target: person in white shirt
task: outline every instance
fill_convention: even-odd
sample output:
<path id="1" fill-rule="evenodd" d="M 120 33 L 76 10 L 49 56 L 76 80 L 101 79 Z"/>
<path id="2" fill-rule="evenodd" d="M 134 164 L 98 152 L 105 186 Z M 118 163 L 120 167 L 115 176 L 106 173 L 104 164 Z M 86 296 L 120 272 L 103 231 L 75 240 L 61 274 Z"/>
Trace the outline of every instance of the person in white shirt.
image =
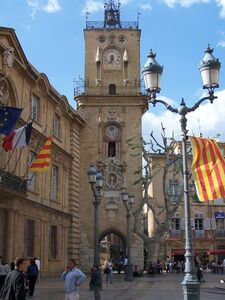
<path id="1" fill-rule="evenodd" d="M 38 269 L 38 273 L 37 284 L 40 280 L 40 274 L 41 268 L 41 264 L 39 259 L 36 258 L 38 257 L 34 257 L 35 263 L 37 265 Z"/>

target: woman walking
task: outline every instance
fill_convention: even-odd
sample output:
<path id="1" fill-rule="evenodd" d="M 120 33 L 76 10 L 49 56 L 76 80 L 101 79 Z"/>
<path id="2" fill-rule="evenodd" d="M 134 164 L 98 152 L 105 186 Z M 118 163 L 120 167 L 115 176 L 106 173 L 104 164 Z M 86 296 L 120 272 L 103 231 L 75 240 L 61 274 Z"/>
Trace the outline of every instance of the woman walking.
<path id="1" fill-rule="evenodd" d="M 2 291 L 4 284 L 6 276 L 10 271 L 10 266 L 9 266 L 4 258 L 2 258 L 0 265 L 0 296 L 1 298 Z"/>
<path id="2" fill-rule="evenodd" d="M 109 280 L 110 284 L 112 284 L 112 276 L 113 268 L 113 264 L 111 259 L 110 258 L 106 264 L 107 273 L 105 274 L 107 275 L 106 278 L 106 282 L 107 284 Z"/>
<path id="3" fill-rule="evenodd" d="M 32 259 L 30 260 L 30 264 L 27 268 L 27 278 L 29 282 L 29 296 L 32 297 L 34 292 L 35 286 L 37 280 L 38 274 L 38 268 L 36 264 L 35 265 L 35 261 L 36 260 Z"/>

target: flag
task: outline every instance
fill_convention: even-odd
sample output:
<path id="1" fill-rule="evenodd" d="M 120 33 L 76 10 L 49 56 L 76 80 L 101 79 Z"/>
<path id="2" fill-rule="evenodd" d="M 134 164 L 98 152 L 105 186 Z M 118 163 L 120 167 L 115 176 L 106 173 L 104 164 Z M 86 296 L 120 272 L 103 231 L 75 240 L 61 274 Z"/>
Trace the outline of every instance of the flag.
<path id="1" fill-rule="evenodd" d="M 52 138 L 53 137 L 49 136 L 46 143 L 44 145 L 40 152 L 36 157 L 35 159 L 31 164 L 28 170 L 30 172 L 39 172 L 48 171 L 50 167 L 50 162 L 51 148 Z"/>
<path id="2" fill-rule="evenodd" d="M 0 134 L 10 135 L 8 134 L 10 134 L 18 119 L 22 111 L 22 109 L 14 107 L 0 106 Z"/>
<path id="3" fill-rule="evenodd" d="M 217 144 L 214 140 L 202 138 L 190 137 L 192 145 L 193 151 L 193 157 L 192 168 L 195 178 L 195 183 L 199 200 L 202 202 L 208 200 L 212 200 L 220 198 L 225 197 L 225 160 L 221 153 Z"/>
<path id="4" fill-rule="evenodd" d="M 11 150 L 14 149 L 23 147 L 27 145 L 28 145 L 32 129 L 32 122 L 20 128 L 19 128 L 12 132 L 11 133 L 9 136 L 4 136 L 2 146 L 6 152 Z"/>

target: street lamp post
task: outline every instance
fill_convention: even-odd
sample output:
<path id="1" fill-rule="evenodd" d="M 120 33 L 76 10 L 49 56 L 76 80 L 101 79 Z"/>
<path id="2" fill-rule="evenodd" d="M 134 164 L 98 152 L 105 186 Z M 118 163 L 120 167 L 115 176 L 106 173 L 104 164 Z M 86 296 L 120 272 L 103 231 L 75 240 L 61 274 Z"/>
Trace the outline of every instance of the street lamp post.
<path id="1" fill-rule="evenodd" d="M 127 281 L 133 281 L 133 267 L 131 259 L 131 252 L 130 250 L 131 246 L 130 239 L 131 241 L 130 235 L 131 237 L 130 226 L 130 222 L 132 206 L 134 202 L 134 196 L 133 194 L 129 194 L 125 191 L 123 191 L 122 194 L 122 199 L 126 209 L 127 227 L 127 256 L 128 262 L 127 260 L 125 279 Z"/>
<path id="2" fill-rule="evenodd" d="M 213 50 L 208 46 L 205 51 L 205 55 L 200 64 L 199 68 L 202 78 L 203 84 L 203 88 L 208 90 L 208 95 L 202 98 L 191 107 L 187 107 L 183 98 L 182 98 L 179 108 L 174 108 L 166 102 L 155 97 L 160 91 L 160 80 L 163 72 L 163 68 L 155 59 L 156 55 L 151 50 L 146 63 L 142 71 L 146 88 L 149 98 L 149 102 L 154 106 L 158 103 L 163 104 L 168 110 L 181 116 L 180 120 L 181 126 L 182 145 L 183 157 L 183 169 L 184 191 L 185 221 L 185 276 L 182 283 L 184 300 L 200 300 L 200 285 L 197 280 L 196 275 L 192 242 L 191 217 L 190 213 L 189 192 L 188 178 L 187 149 L 187 120 L 186 116 L 187 114 L 196 110 L 203 101 L 208 100 L 212 103 L 217 98 L 214 94 L 215 88 L 219 87 L 219 74 L 221 63 L 213 55 Z"/>
<path id="3" fill-rule="evenodd" d="M 94 198 L 93 200 L 94 210 L 94 265 L 99 265 L 99 245 L 98 226 L 99 219 L 98 212 L 98 207 L 100 202 L 101 192 L 103 184 L 103 177 L 101 172 L 97 171 L 93 164 L 94 163 L 91 163 L 87 173 L 88 173 L 89 183 L 90 183 Z"/>

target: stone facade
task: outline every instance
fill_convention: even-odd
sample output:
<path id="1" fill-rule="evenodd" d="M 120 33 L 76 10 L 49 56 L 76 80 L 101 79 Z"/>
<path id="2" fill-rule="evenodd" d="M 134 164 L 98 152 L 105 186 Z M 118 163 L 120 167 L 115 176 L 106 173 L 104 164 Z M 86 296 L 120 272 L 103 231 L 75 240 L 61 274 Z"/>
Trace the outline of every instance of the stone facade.
<path id="1" fill-rule="evenodd" d="M 12 191 L 1 184 L 0 191 L 0 255 L 6 257 L 9 262 L 16 256 L 23 256 L 27 259 L 31 256 L 37 256 L 41 261 L 42 271 L 46 273 L 57 273 L 64 268 L 69 255 L 79 258 L 78 246 L 80 241 L 79 218 L 79 205 L 80 133 L 85 123 L 81 115 L 70 106 L 65 96 L 61 96 L 50 84 L 45 74 L 39 72 L 28 62 L 16 36 L 14 30 L 0 27 L 0 100 L 2 104 L 24 108 L 16 126 L 20 127 L 31 119 L 31 114 L 35 114 L 32 133 L 29 145 L 22 150 L 16 149 L 12 155 L 1 150 L 0 159 L 0 167 L 11 174 L 13 173 L 20 178 L 28 178 L 28 190 L 25 194 Z M 32 153 L 38 153 L 50 134 L 53 135 L 51 167 L 50 171 L 41 173 L 35 173 L 34 177 L 26 171 Z M 53 165 L 58 174 L 53 176 Z M 53 119 L 56 123 L 53 127 Z"/>
<path id="2" fill-rule="evenodd" d="M 221 259 L 225 258 L 225 200 L 221 199 L 200 203 L 197 198 L 193 183 L 193 177 L 189 184 L 190 200 L 191 220 L 193 243 L 193 247 L 196 255 L 198 255 L 204 264 L 205 263 L 214 259 Z M 184 260 L 185 235 L 184 203 L 182 201 L 177 211 L 174 215 L 170 230 L 168 232 L 166 240 L 164 245 L 165 247 L 162 251 L 164 257 L 168 256 L 176 259 Z M 155 198 L 158 203 L 163 205 L 164 198 L 162 188 L 162 178 L 164 163 L 164 156 L 161 154 L 152 154 L 152 166 L 160 166 L 161 171 L 156 173 L 152 181 L 149 192 L 150 195 Z M 150 236 L 154 236 L 155 225 L 151 211 L 148 211 L 148 231 Z M 172 192 L 174 197 L 177 190 L 178 191 L 176 187 L 172 187 L 171 184 L 172 177 L 169 175 L 167 179 L 168 190 Z M 174 184 L 182 186 L 183 182 L 182 175 L 181 174 L 177 177 L 178 181 Z M 224 156 L 225 150 L 225 143 L 219 143 L 219 147 Z M 192 156 L 188 155 L 188 165 L 189 171 L 191 170 Z M 178 150 L 179 154 L 181 154 L 181 148 L 179 145 Z"/>
<path id="3" fill-rule="evenodd" d="M 84 114 L 86 123 L 81 140 L 81 176 L 80 187 L 81 191 L 80 200 L 80 215 L 84 216 L 89 211 L 88 217 L 80 219 L 82 231 L 81 248 L 81 264 L 86 270 L 93 261 L 93 216 L 92 193 L 90 187 L 87 188 L 88 183 L 87 170 L 90 163 L 94 162 L 102 172 L 104 176 L 103 196 L 99 208 L 99 235 L 103 238 L 108 234 L 113 233 L 117 235 L 123 240 L 126 235 L 126 212 L 121 197 L 121 188 L 125 185 L 129 193 L 134 193 L 136 205 L 142 196 L 142 189 L 141 184 L 134 184 L 138 177 L 135 173 L 142 166 L 141 154 L 135 158 L 130 155 L 131 150 L 127 143 L 128 139 L 134 138 L 133 143 L 140 145 L 141 127 L 141 118 L 147 107 L 146 97 L 140 93 L 140 29 L 123 29 L 119 28 L 111 29 L 97 29 L 93 28 L 84 30 L 85 46 L 85 84 L 84 93 L 76 96 L 78 110 Z M 143 267 L 143 244 L 137 236 L 132 235 L 132 244 L 131 248 L 133 263 Z"/>

